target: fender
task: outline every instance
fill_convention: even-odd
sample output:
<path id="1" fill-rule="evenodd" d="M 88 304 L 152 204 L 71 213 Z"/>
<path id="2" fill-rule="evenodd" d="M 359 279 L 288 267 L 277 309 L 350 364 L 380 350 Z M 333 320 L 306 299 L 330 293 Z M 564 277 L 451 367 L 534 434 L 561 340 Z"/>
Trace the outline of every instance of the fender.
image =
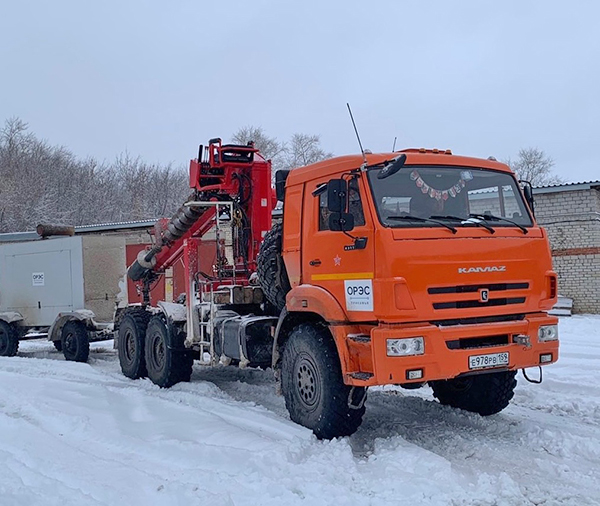
<path id="1" fill-rule="evenodd" d="M 95 315 L 93 311 L 84 309 L 68 312 L 62 312 L 57 315 L 48 332 L 48 341 L 57 341 L 61 339 L 61 332 L 64 325 L 70 321 L 81 321 L 85 322 L 86 326 L 96 328 L 97 326 L 96 322 L 94 321 Z"/>
<path id="2" fill-rule="evenodd" d="M 361 334 L 363 330 L 360 325 L 330 325 L 325 321 L 318 314 L 310 312 L 289 312 L 285 307 L 281 313 L 275 330 L 272 353 L 272 367 L 274 371 L 278 386 L 278 393 L 280 393 L 280 362 L 282 353 L 289 334 L 294 327 L 302 323 L 308 323 L 319 324 L 327 326 L 337 349 L 343 377 L 346 384 L 355 384 L 349 376 L 350 373 L 355 371 L 360 370 L 360 360 L 356 352 L 353 355 L 349 347 L 347 339 L 349 334 Z M 370 360 L 370 348 L 367 349 L 368 362 Z M 364 386 L 364 382 L 359 382 L 357 386 Z"/>
<path id="3" fill-rule="evenodd" d="M 278 377 L 279 362 L 281 357 L 281 348 L 287 338 L 288 334 L 295 325 L 303 321 L 321 322 L 330 326 L 330 330 L 335 343 L 344 369 L 347 362 L 345 358 L 348 353 L 344 341 L 336 330 L 336 326 L 347 323 L 346 314 L 336 299 L 325 289 L 316 286 L 303 284 L 294 288 L 286 295 L 286 305 L 281 313 L 275 330 L 272 355 L 272 365 Z"/>
<path id="4" fill-rule="evenodd" d="M 290 312 L 307 312 L 319 314 L 327 323 L 333 324 L 346 323 L 349 319 L 336 298 L 330 292 L 320 287 L 306 284 L 302 284 L 289 291 L 286 297 L 286 309 Z"/>
<path id="5" fill-rule="evenodd" d="M 162 301 L 158 301 L 158 309 L 164 314 L 167 319 L 167 321 L 171 320 L 174 322 L 183 322 L 187 321 L 187 310 L 186 306 L 181 304 Z"/>
<path id="6" fill-rule="evenodd" d="M 20 313 L 16 312 L 0 312 L 0 320 L 2 320 L 9 324 L 22 321 L 24 320 L 24 318 Z"/>

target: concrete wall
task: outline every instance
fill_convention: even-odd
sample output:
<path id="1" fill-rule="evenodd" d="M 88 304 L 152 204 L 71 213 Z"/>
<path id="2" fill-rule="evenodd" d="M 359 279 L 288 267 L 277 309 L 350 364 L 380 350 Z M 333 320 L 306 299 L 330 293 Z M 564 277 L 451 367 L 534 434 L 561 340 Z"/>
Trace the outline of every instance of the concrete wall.
<path id="1" fill-rule="evenodd" d="M 116 303 L 122 290 L 121 286 L 126 273 L 125 256 L 125 237 L 110 236 L 86 235 L 82 237 L 83 249 L 83 275 L 85 299 L 85 308 L 91 310 L 95 313 L 97 322 L 108 322 L 112 321 Z"/>
<path id="2" fill-rule="evenodd" d="M 547 230 L 552 250 L 554 267 L 559 277 L 559 293 L 573 299 L 574 303 L 573 311 L 577 313 L 600 313 L 600 190 L 592 188 L 588 189 L 535 194 L 536 216 L 539 223 Z"/>

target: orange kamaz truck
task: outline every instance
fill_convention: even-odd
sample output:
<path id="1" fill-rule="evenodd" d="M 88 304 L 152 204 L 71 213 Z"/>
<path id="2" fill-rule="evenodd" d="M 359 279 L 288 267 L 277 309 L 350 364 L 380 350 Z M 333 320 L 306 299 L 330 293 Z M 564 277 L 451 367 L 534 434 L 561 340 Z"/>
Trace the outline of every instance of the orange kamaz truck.
<path id="1" fill-rule="evenodd" d="M 192 161 L 190 184 L 196 191 L 184 208 L 155 231 L 155 244 L 128 269 L 130 278 L 146 291 L 164 270 L 182 257 L 190 283 L 179 303 L 163 302 L 152 308 L 146 296 L 144 305 L 126 308 L 117 317 L 119 355 L 123 372 L 133 378 L 147 375 L 156 383 L 165 387 L 190 378 L 193 360 L 214 365 L 273 367 L 292 420 L 313 430 L 318 437 L 329 438 L 353 434 L 362 422 L 368 386 L 397 385 L 411 389 L 429 384 L 440 403 L 490 416 L 504 409 L 512 398 L 518 370 L 550 364 L 558 360 L 558 319 L 546 313 L 556 303 L 557 285 L 546 234 L 534 221 L 531 187 L 522 190 L 509 167 L 496 161 L 457 156 L 448 151 L 413 149 L 390 153 L 343 156 L 276 174 L 276 196 L 283 204 L 282 220 L 271 227 L 270 214 L 275 200 L 270 185 L 270 164 L 251 146 L 222 146 L 218 138 L 209 144 L 207 158 Z M 198 243 L 212 230 L 216 250 L 213 272 L 197 272 Z"/>

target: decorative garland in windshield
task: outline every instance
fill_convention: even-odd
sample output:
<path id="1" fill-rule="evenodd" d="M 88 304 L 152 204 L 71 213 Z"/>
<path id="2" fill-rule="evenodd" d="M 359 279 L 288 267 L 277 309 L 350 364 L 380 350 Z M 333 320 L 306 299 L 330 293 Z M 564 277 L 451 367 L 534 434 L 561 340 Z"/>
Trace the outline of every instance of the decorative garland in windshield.
<path id="1" fill-rule="evenodd" d="M 430 198 L 434 198 L 439 201 L 447 200 L 449 196 L 455 198 L 462 190 L 466 185 L 467 181 L 471 180 L 474 177 L 470 171 L 461 171 L 461 177 L 458 182 L 449 188 L 444 190 L 438 190 L 428 185 L 422 178 L 416 169 L 410 173 L 410 177 L 423 194 L 427 194 Z"/>

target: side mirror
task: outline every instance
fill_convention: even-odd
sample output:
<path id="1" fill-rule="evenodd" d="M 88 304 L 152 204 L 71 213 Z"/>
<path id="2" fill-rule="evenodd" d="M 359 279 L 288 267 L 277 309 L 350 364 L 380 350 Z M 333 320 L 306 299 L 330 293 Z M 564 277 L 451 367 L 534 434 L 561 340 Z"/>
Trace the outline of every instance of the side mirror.
<path id="1" fill-rule="evenodd" d="M 328 210 L 334 213 L 342 213 L 346 210 L 348 186 L 346 181 L 342 179 L 332 179 L 327 184 L 327 198 Z M 331 231 L 335 229 L 330 227 Z"/>
<path id="2" fill-rule="evenodd" d="M 519 183 L 523 184 L 522 185 L 523 191 L 526 201 L 530 208 L 533 214 L 535 215 L 533 190 L 531 183 L 527 181 L 520 180 Z"/>
<path id="3" fill-rule="evenodd" d="M 353 230 L 354 226 L 354 217 L 352 214 L 343 212 L 333 212 L 329 217 L 329 229 L 332 231 L 338 231 L 347 232 Z"/>
<path id="4" fill-rule="evenodd" d="M 382 169 L 380 171 L 377 175 L 377 179 L 384 179 L 398 172 L 404 165 L 407 157 L 406 154 L 402 154 L 393 161 L 387 165 Z"/>

